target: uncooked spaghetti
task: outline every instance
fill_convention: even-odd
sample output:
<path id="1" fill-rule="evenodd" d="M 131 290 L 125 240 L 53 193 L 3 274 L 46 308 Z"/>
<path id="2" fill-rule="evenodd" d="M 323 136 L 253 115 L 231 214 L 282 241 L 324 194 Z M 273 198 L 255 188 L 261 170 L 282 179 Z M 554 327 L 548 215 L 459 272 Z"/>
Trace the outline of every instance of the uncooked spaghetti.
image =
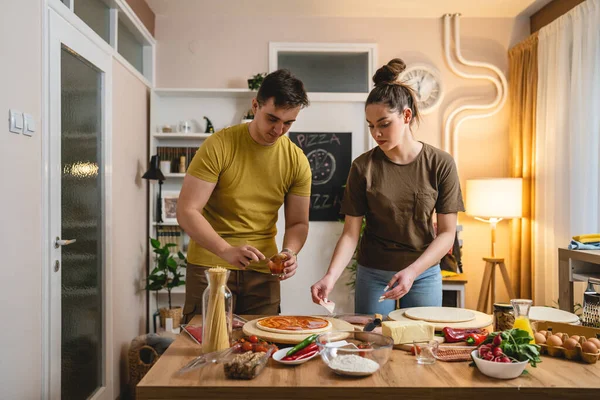
<path id="1" fill-rule="evenodd" d="M 208 276 L 210 292 L 206 314 L 204 320 L 205 328 L 203 332 L 202 352 L 205 353 L 222 350 L 230 347 L 225 301 L 225 287 L 227 280 L 228 270 L 220 267 L 215 267 L 208 270 Z"/>

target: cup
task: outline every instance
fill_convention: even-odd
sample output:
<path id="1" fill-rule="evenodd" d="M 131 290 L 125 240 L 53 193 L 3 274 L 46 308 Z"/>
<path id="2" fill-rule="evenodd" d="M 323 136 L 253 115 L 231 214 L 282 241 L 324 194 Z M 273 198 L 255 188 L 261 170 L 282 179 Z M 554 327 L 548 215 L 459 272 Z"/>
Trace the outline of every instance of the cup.
<path id="1" fill-rule="evenodd" d="M 277 253 L 269 258 L 267 264 L 270 270 L 271 275 L 281 277 L 285 276 L 284 269 L 284 263 L 291 257 L 284 253 Z"/>
<path id="2" fill-rule="evenodd" d="M 190 133 L 192 130 L 192 126 L 190 121 L 181 121 L 179 125 L 179 129 L 181 133 Z"/>
<path id="3" fill-rule="evenodd" d="M 163 174 L 169 174 L 171 171 L 171 161 L 161 161 L 160 164 L 160 169 Z"/>
<path id="4" fill-rule="evenodd" d="M 414 345 L 416 359 L 418 364 L 427 365 L 435 363 L 438 350 L 439 346 L 439 342 L 435 340 L 433 340 L 426 342 L 413 342 L 413 347 Z"/>

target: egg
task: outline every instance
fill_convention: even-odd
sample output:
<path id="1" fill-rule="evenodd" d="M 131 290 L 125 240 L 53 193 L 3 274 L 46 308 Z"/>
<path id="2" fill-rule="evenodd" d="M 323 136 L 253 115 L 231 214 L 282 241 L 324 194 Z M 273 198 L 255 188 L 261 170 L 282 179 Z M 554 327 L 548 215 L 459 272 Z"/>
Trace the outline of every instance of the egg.
<path id="1" fill-rule="evenodd" d="M 547 340 L 545 335 L 540 332 L 538 332 L 534 334 L 535 343 L 538 344 L 545 344 Z"/>
<path id="2" fill-rule="evenodd" d="M 599 349 L 600 347 L 600 340 L 597 338 L 592 338 L 588 339 L 588 341 L 594 343 Z"/>
<path id="3" fill-rule="evenodd" d="M 566 349 L 570 350 L 575 349 L 578 343 L 577 340 L 573 339 L 574 338 L 570 338 L 566 340 L 563 345 Z"/>
<path id="4" fill-rule="evenodd" d="M 547 336 L 547 331 L 545 330 L 541 330 L 541 331 L 536 332 L 543 335 L 543 336 Z"/>
<path id="5" fill-rule="evenodd" d="M 550 346 L 562 346 L 562 340 L 559 336 L 555 335 L 551 335 L 547 340 L 547 344 Z"/>
<path id="6" fill-rule="evenodd" d="M 596 354 L 598 353 L 598 348 L 594 343 L 590 341 L 587 341 L 582 344 L 582 348 L 583 352 L 587 353 Z"/>
<path id="7" fill-rule="evenodd" d="M 578 343 L 580 339 L 580 336 L 578 335 L 574 335 L 569 338 L 576 340 Z"/>

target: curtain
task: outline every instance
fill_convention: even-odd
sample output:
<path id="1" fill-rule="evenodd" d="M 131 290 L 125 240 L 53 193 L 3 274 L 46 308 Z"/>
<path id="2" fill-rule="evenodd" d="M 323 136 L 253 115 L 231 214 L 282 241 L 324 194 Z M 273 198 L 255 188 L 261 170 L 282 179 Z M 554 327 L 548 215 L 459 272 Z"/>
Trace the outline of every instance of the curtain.
<path id="1" fill-rule="evenodd" d="M 535 297 L 538 304 L 553 305 L 558 298 L 557 248 L 568 246 L 571 235 L 600 232 L 600 27 L 600 0 L 588 0 L 539 31 L 538 62 L 538 81 L 535 155 L 536 159 L 534 247 L 535 273 Z"/>
<path id="2" fill-rule="evenodd" d="M 510 169 L 511 177 L 523 178 L 523 218 L 512 220 L 510 226 L 510 238 L 511 260 L 509 268 L 513 289 L 518 298 L 533 298 L 533 261 L 532 240 L 535 192 L 533 183 L 535 156 L 536 104 L 537 100 L 538 76 L 538 34 L 536 33 L 514 47 L 509 52 L 509 103 L 510 109 L 509 140 L 511 152 Z"/>

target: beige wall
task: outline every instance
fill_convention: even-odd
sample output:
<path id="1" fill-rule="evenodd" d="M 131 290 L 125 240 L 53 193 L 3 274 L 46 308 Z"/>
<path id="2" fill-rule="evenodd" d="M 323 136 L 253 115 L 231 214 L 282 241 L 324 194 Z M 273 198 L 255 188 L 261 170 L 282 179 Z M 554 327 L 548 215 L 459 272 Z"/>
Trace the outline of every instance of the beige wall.
<path id="1" fill-rule="evenodd" d="M 42 22 L 41 1 L 17 1 L 4 8 L 0 16 L 0 50 L 2 54 L 2 62 L 0 68 L 0 115 L 2 115 L 0 127 L 0 206 L 2 213 L 0 228 L 0 251 L 2 255 L 2 288 L 0 292 L 0 311 L 2 350 L 0 373 L 0 397 L 4 399 L 38 399 L 41 392 L 41 333 L 42 303 L 41 294 L 42 272 L 41 214 L 42 174 L 41 159 L 42 57 L 41 26 Z M 33 138 L 11 133 L 8 129 L 8 111 L 12 108 L 32 114 L 38 128 Z"/>
<path id="2" fill-rule="evenodd" d="M 148 91 L 145 85 L 119 62 L 113 61 L 113 68 L 113 197 L 113 288 L 113 373 L 115 396 L 126 388 L 128 378 L 127 353 L 131 340 L 138 335 L 145 333 L 145 292 L 141 290 L 146 272 L 147 258 L 147 214 L 146 182 L 140 178 L 147 168 L 147 143 Z"/>
<path id="3" fill-rule="evenodd" d="M 158 41 L 157 68 L 157 87 L 245 87 L 245 78 L 268 69 L 268 41 L 289 42 L 372 42 L 378 44 L 379 65 L 394 57 L 402 57 L 407 63 L 426 62 L 440 69 L 446 89 L 446 95 L 439 109 L 426 117 L 416 134 L 419 139 L 440 147 L 444 117 L 451 103 L 475 97 L 477 101 L 491 101 L 495 95 L 490 83 L 475 82 L 457 77 L 446 66 L 443 56 L 443 35 L 441 19 L 347 18 L 282 18 L 202 17 L 208 12 L 199 6 L 188 11 L 187 16 L 157 15 L 156 37 Z M 460 134 L 461 157 L 458 161 L 462 186 L 466 179 L 478 177 L 500 177 L 508 175 L 508 112 L 507 107 L 494 117 L 465 123 Z M 506 72 L 507 66 L 507 50 L 528 35 L 529 23 L 527 19 L 463 19 L 461 39 L 464 58 L 493 63 Z M 460 214 L 460 221 L 464 226 L 464 266 L 469 282 L 467 286 L 467 307 L 475 308 L 482 276 L 483 264 L 481 258 L 489 254 L 489 226 Z M 498 254 L 509 256 L 508 222 L 501 222 L 498 228 Z M 504 297 L 499 290 L 500 300 Z"/>

